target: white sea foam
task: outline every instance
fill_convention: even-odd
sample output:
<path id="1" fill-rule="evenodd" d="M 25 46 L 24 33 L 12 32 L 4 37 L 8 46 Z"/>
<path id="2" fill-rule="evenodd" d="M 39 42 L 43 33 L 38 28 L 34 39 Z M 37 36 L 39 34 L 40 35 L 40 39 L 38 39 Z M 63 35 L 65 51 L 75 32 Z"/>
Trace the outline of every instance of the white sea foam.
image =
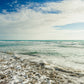
<path id="1" fill-rule="evenodd" d="M 71 68 L 84 70 L 84 41 L 0 41 L 0 55 L 4 53 L 6 55 L 10 54 L 11 52 L 14 53 L 18 54 L 19 56 L 22 55 L 24 57 L 25 54 L 25 57 L 29 57 L 33 59 L 34 60 L 36 59 L 43 60 L 53 63 L 53 64 L 65 67 L 71 67 Z"/>

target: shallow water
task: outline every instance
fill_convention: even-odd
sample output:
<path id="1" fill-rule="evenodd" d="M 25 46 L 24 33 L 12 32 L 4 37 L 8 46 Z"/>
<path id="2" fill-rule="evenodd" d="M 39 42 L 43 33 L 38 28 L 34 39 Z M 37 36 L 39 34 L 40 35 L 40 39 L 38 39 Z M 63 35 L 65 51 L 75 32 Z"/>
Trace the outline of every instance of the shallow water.
<path id="1" fill-rule="evenodd" d="M 49 41 L 51 40 L 44 41 L 38 40 L 40 41 L 23 41 L 25 40 L 21 41 L 14 41 L 10 40 L 12 41 L 0 41 L 0 54 L 5 53 L 5 55 L 7 55 L 13 53 L 19 55 L 23 55 L 24 57 L 24 55 L 32 57 L 32 56 L 38 58 L 49 62 L 59 66 L 65 67 L 69 67 L 80 70 L 84 70 L 84 41 L 76 41 L 78 40 L 72 41 L 74 40 L 70 41 L 63 40 L 59 41 L 61 40 L 51 41 L 53 40 Z"/>

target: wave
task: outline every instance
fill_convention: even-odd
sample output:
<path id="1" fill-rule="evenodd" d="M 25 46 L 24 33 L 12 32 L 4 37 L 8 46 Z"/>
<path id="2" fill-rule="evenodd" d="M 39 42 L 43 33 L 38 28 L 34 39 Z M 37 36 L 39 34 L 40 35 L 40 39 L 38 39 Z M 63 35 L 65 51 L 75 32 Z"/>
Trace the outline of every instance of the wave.
<path id="1" fill-rule="evenodd" d="M 20 53 L 18 54 L 27 55 L 31 55 L 33 56 L 39 53 L 37 52 L 22 52 L 24 53 Z"/>
<path id="2" fill-rule="evenodd" d="M 14 53 L 24 56 L 24 55 L 27 56 L 31 56 L 43 58 L 43 59 L 52 61 L 53 62 L 60 65 L 62 64 L 64 66 L 69 66 L 75 68 L 73 67 L 77 67 L 78 68 L 83 67 L 84 59 L 83 61 L 84 57 L 83 58 L 84 54 L 84 41 L 0 41 L 0 51 L 4 51 L 2 52 L 8 55 L 9 55 L 13 53 Z M 81 61 L 82 58 L 82 63 Z"/>

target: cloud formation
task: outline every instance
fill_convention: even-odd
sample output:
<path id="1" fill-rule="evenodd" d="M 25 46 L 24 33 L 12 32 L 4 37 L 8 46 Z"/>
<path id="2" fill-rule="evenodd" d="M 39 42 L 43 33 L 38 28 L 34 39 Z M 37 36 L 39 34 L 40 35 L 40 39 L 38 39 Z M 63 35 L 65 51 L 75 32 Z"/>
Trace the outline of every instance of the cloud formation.
<path id="1" fill-rule="evenodd" d="M 84 31 L 83 30 L 77 31 L 79 30 L 72 31 L 74 30 L 55 30 L 59 28 L 60 27 L 55 27 L 54 29 L 54 26 L 63 26 L 69 24 L 75 23 L 79 23 L 84 22 L 84 1 L 82 0 L 65 0 L 61 2 L 47 2 L 42 4 L 38 3 L 32 3 L 24 5 L 21 6 L 16 8 L 17 10 L 17 12 L 6 12 L 6 10 L 3 10 L 4 13 L 0 14 L 0 35 L 1 39 L 18 39 L 33 40 L 37 39 L 37 40 L 41 39 L 43 40 L 47 39 L 45 40 L 54 39 L 52 40 L 59 39 L 57 40 L 62 39 L 66 39 L 64 40 L 73 39 L 84 39 L 84 38 L 80 37 L 83 35 Z M 53 12 L 54 10 L 54 14 Z"/>

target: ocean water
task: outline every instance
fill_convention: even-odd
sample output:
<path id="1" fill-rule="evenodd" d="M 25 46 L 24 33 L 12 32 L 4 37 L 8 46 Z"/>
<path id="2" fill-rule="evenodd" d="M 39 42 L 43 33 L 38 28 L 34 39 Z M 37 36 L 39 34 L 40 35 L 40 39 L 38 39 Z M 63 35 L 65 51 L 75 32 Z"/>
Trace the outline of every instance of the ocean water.
<path id="1" fill-rule="evenodd" d="M 20 55 L 22 56 L 26 55 L 25 56 L 33 57 L 35 58 L 33 59 L 38 58 L 42 60 L 44 60 L 53 64 L 57 66 L 57 65 L 60 66 L 65 67 L 72 68 L 83 71 L 84 69 L 84 41 L 76 40 L 42 40 L 44 41 L 40 40 L 37 41 L 33 40 L 34 41 L 30 40 L 25 40 L 27 41 L 22 40 L 16 41 L 18 40 L 12 41 L 14 40 L 9 41 L 11 40 L 3 41 L 4 40 L 0 41 L 0 55 L 5 54 L 3 55 L 8 55 L 8 53 L 7 52 L 16 54 L 20 56 Z"/>

